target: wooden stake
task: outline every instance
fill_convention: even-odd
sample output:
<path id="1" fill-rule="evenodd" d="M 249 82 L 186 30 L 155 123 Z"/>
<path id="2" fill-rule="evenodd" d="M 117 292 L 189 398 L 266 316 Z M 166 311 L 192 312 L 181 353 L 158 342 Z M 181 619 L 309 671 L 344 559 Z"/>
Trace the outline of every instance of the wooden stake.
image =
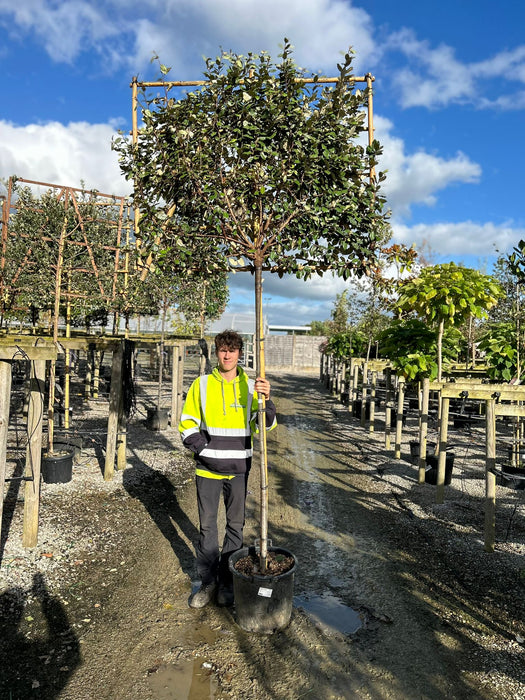
<path id="1" fill-rule="evenodd" d="M 44 404 L 45 374 L 46 361 L 42 360 L 36 360 L 31 363 L 30 397 L 27 423 L 28 439 L 25 474 L 26 478 L 24 496 L 24 515 L 22 545 L 31 549 L 37 545 L 38 535 L 41 470 L 42 432 Z"/>
<path id="2" fill-rule="evenodd" d="M 2 518 L 3 508 L 6 465 L 7 445 L 9 418 L 10 399 L 12 368 L 12 361 L 0 360 L 0 497 L 0 540 L 1 538 Z"/>
<path id="3" fill-rule="evenodd" d="M 261 573 L 266 574 L 268 543 L 268 481 L 267 458 L 265 397 L 261 394 L 258 398 L 258 420 L 260 451 L 260 545 L 259 563 Z M 262 267 L 259 263 L 255 265 L 255 296 L 256 318 L 256 372 L 258 377 L 265 378 L 264 340 L 262 297 Z"/>
<path id="4" fill-rule="evenodd" d="M 184 351 L 185 345 L 174 345 L 172 349 L 172 376 L 171 399 L 171 412 L 170 423 L 171 427 L 177 427 L 180 419 L 182 408 L 183 382 Z"/>
<path id="5" fill-rule="evenodd" d="M 362 372 L 362 388 L 361 409 L 361 413 L 360 424 L 363 428 L 366 424 L 366 407 L 367 403 L 368 383 L 368 363 L 365 361 Z"/>
<path id="6" fill-rule="evenodd" d="M 391 447 L 391 441 L 390 437 L 391 431 L 391 415 L 392 387 L 392 373 L 390 367 L 386 371 L 386 388 L 385 403 L 386 401 L 385 410 L 385 449 L 390 451 Z"/>
<path id="7" fill-rule="evenodd" d="M 376 398 L 377 376 L 377 371 L 372 371 L 371 376 L 371 382 L 370 405 L 370 418 L 369 431 L 370 433 L 374 432 L 375 428 L 375 402 Z"/>
<path id="8" fill-rule="evenodd" d="M 422 381 L 421 409 L 419 439 L 419 459 L 418 482 L 421 484 L 425 482 L 426 460 L 427 445 L 428 425 L 429 397 L 429 379 L 425 377 Z"/>
<path id="9" fill-rule="evenodd" d="M 119 418 L 119 414 L 120 398 L 122 390 L 122 362 L 123 348 L 121 343 L 113 352 L 112 365 L 111 384 L 109 402 L 108 432 L 107 436 L 105 466 L 104 471 L 104 480 L 110 480 L 114 477 L 115 457 Z"/>
<path id="10" fill-rule="evenodd" d="M 405 383 L 404 377 L 399 377 L 398 388 L 398 397 L 396 421 L 395 450 L 394 455 L 396 459 L 400 459 L 401 455 L 402 427 L 403 423 L 404 407 Z"/>
<path id="11" fill-rule="evenodd" d="M 495 538 L 495 517 L 496 495 L 496 476 L 494 472 L 496 452 L 495 406 L 494 398 L 486 400 L 486 486 L 485 509 L 485 539 L 484 548 L 486 552 L 494 552 Z"/>
<path id="12" fill-rule="evenodd" d="M 446 467 L 446 456 L 449 414 L 449 409 L 450 399 L 444 396 L 441 400 L 441 413 L 440 422 L 439 445 L 436 496 L 436 503 L 441 504 L 444 502 L 444 487 Z"/>

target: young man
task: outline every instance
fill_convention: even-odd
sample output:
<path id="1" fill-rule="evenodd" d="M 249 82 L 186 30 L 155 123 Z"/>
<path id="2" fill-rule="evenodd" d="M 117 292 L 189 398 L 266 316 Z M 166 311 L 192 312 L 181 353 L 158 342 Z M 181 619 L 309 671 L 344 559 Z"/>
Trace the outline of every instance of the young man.
<path id="1" fill-rule="evenodd" d="M 266 429 L 272 429 L 276 424 L 276 409 L 270 398 L 270 383 L 264 378 L 249 379 L 246 373 L 238 364 L 243 348 L 243 338 L 233 330 L 226 330 L 215 337 L 215 346 L 218 364 L 211 374 L 201 376 L 193 382 L 188 392 L 182 412 L 179 428 L 184 446 L 193 451 L 196 463 L 196 479 L 200 532 L 197 548 L 197 570 L 202 585 L 189 601 L 190 607 L 202 608 L 212 600 L 217 588 L 217 601 L 219 605 L 233 605 L 233 584 L 227 561 L 232 553 L 242 548 L 247 484 L 252 458 L 252 435 L 257 429 L 258 393 L 266 398 Z M 220 553 L 217 522 L 219 503 L 222 495 L 226 513 L 226 529 Z"/>

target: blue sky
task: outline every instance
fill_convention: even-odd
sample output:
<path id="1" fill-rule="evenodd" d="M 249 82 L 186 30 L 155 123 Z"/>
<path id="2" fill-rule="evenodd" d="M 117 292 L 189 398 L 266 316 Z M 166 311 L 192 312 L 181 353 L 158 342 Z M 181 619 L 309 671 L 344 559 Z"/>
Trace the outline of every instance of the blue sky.
<path id="1" fill-rule="evenodd" d="M 106 193 L 127 194 L 130 186 L 122 178 L 110 143 L 118 129 L 131 129 L 131 77 L 147 80 L 157 76 L 149 60 L 155 52 L 172 70 L 172 79 L 193 80 L 201 78 L 204 56 L 218 55 L 221 47 L 239 52 L 266 50 L 276 57 L 284 35 L 293 42 L 296 61 L 307 69 L 332 75 L 341 54 L 351 45 L 356 52 L 355 73 L 373 73 L 376 136 L 385 149 L 380 168 L 389 172 L 384 189 L 392 215 L 393 240 L 422 247 L 432 263 L 454 261 L 489 271 L 497 249 L 508 253 L 525 235 L 525 215 L 522 204 L 525 146 L 522 129 L 525 106 L 525 4 L 511 0 L 442 0 L 438 4 L 382 0 L 147 0 L 25 0 L 19 3 L 0 0 L 0 61 L 2 93 L 0 112 L 0 178 L 5 180 L 13 173 L 23 178 L 78 187 L 81 182 Z M 348 284 L 328 276 L 308 283 L 268 275 L 264 282 L 265 311 L 270 323 L 295 325 L 328 318 L 335 298 Z M 232 277 L 230 311 L 240 313 L 253 309 L 253 280 L 242 272 Z"/>

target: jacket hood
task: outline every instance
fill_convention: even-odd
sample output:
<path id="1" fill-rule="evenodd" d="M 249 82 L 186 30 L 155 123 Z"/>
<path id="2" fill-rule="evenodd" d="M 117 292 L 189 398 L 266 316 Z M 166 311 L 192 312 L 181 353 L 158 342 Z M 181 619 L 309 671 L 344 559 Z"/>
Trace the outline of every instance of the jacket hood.
<path id="1" fill-rule="evenodd" d="M 233 381 L 235 383 L 239 383 L 243 379 L 248 380 L 248 376 L 242 367 L 238 366 L 237 369 L 237 374 Z M 212 372 L 211 376 L 212 376 L 217 380 L 221 382 L 225 382 L 226 381 L 219 371 L 219 367 L 215 367 Z"/>

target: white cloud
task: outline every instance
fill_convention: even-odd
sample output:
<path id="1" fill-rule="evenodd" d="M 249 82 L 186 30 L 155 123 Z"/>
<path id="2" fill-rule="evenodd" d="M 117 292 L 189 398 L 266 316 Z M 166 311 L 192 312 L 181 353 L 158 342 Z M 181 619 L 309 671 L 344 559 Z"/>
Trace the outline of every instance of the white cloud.
<path id="1" fill-rule="evenodd" d="M 110 125 L 79 122 L 66 125 L 55 122 L 39 125 L 34 124 L 22 127 L 0 121 L 0 142 L 4 145 L 0 151 L 0 177 L 5 178 L 14 175 L 31 180 L 75 187 L 79 187 L 82 180 L 88 189 L 96 189 L 106 194 L 127 195 L 131 190 L 130 183 L 126 182 L 121 174 L 116 153 L 111 151 L 111 141 L 116 132 Z"/>
<path id="2" fill-rule="evenodd" d="M 391 35 L 386 43 L 385 50 L 400 52 L 408 58 L 410 67 L 399 69 L 394 76 L 394 85 L 400 92 L 399 100 L 404 108 L 420 106 L 430 108 L 443 107 L 451 103 L 469 103 L 479 108 L 517 109 L 516 99 L 522 107 L 524 100 L 521 90 L 515 95 L 510 93 L 508 86 L 510 82 L 525 83 L 525 46 L 519 46 L 512 50 L 502 51 L 482 61 L 466 63 L 457 59 L 453 48 L 443 44 L 433 48 L 427 40 L 419 40 L 411 29 L 404 29 Z M 493 79 L 499 80 L 498 91 L 499 96 L 493 100 L 486 97 L 487 81 Z"/>
<path id="3" fill-rule="evenodd" d="M 437 254 L 449 256 L 451 260 L 463 256 L 477 257 L 495 254 L 496 249 L 502 253 L 508 253 L 520 240 L 525 238 L 525 229 L 512 226 L 512 222 L 499 225 L 491 222 L 481 223 L 470 221 L 462 222 L 443 222 L 435 224 L 418 224 L 411 227 L 398 223 L 393 223 L 394 240 L 399 243 L 403 243 L 409 246 L 414 242 L 419 250 L 425 246 Z"/>
<path id="4" fill-rule="evenodd" d="M 446 159 L 430 153 L 420 150 L 410 154 L 406 152 L 403 140 L 393 135 L 393 123 L 389 120 L 376 115 L 374 122 L 376 136 L 383 146 L 384 151 L 380 163 L 380 170 L 387 170 L 387 178 L 383 186 L 388 205 L 397 219 L 409 216 L 411 206 L 415 204 L 433 205 L 436 200 L 436 193 L 454 183 L 476 183 L 481 175 L 481 167 L 472 161 L 464 154 L 459 152 L 452 158 Z"/>
<path id="5" fill-rule="evenodd" d="M 109 20 L 105 12 L 94 3 L 75 0 L 26 0 L 22 3 L 13 3 L 8 0 L 0 0 L 0 17 L 7 18 L 3 23 L 6 31 L 13 35 L 28 32 L 34 33 L 53 61 L 70 63 L 82 50 L 113 41 L 122 30 Z"/>
<path id="6" fill-rule="evenodd" d="M 388 48 L 400 51 L 408 57 L 411 67 L 397 72 L 394 77 L 394 82 L 401 92 L 401 101 L 404 107 L 423 106 L 431 107 L 444 105 L 464 98 L 471 97 L 474 93 L 474 81 L 469 68 L 456 60 L 453 49 L 445 45 L 441 45 L 436 48 L 431 48 L 429 42 L 418 40 L 412 30 L 405 29 L 392 35 L 388 42 Z"/>
<path id="7" fill-rule="evenodd" d="M 173 79 L 199 79 L 203 68 L 202 55 L 216 56 L 222 48 L 239 52 L 267 50 L 275 56 L 279 45 L 286 35 L 296 47 L 295 57 L 298 63 L 311 70 L 333 71 L 343 52 L 351 46 L 357 53 L 357 70 L 367 72 L 379 56 L 372 37 L 372 23 L 369 14 L 343 0 L 267 0 L 166 0 L 95 1 L 69 0 L 27 0 L 23 3 L 14 4 L 8 0 L 0 0 L 0 20 L 11 36 L 33 33 L 54 61 L 72 62 L 81 52 L 90 50 L 125 66 L 134 72 L 141 72 L 146 69 L 153 52 L 157 52 L 163 62 L 173 66 Z"/>

